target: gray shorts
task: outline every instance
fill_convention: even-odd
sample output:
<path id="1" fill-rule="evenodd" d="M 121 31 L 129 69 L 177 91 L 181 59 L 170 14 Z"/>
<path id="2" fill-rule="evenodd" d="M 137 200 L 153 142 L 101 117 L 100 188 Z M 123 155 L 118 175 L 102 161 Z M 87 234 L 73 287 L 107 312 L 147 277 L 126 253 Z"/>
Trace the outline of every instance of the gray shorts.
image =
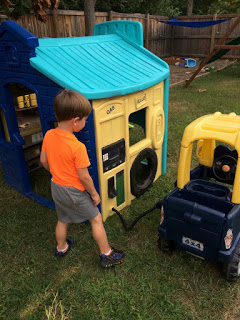
<path id="1" fill-rule="evenodd" d="M 82 191 L 78 189 L 73 187 L 69 187 L 61 186 L 55 183 L 51 179 L 51 187 L 52 197 L 54 201 L 57 214 L 59 221 L 67 223 L 80 223 L 93 218 L 99 213 L 98 207 L 94 205 L 92 200 L 90 196 L 86 191 Z"/>

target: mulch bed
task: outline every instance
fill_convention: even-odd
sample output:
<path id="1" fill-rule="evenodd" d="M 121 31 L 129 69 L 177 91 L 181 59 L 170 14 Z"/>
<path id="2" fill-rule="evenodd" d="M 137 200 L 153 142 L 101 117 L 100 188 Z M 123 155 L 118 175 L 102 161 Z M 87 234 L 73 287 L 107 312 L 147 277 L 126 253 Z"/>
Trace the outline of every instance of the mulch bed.
<path id="1" fill-rule="evenodd" d="M 196 66 L 196 67 L 187 68 L 185 67 L 173 65 L 169 65 L 170 69 L 170 87 L 183 83 L 184 83 L 188 80 L 198 67 L 201 61 L 199 60 Z M 220 70 L 231 64 L 235 62 L 237 60 L 219 59 L 212 63 L 206 65 L 205 67 L 209 68 L 214 65 L 214 71 L 207 71 L 203 72 L 201 70 L 197 76 L 198 77 L 204 75 L 206 75 L 212 72 Z"/>

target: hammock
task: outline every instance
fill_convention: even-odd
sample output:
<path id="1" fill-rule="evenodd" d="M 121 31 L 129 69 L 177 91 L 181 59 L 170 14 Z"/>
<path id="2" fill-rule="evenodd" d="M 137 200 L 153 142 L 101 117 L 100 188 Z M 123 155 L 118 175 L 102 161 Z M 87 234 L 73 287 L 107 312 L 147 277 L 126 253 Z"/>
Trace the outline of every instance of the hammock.
<path id="1" fill-rule="evenodd" d="M 169 21 L 158 21 L 169 25 L 170 25 L 186 27 L 195 28 L 200 28 L 207 27 L 221 23 L 231 19 L 218 20 L 212 21 L 194 22 L 182 22 L 177 19 L 178 18 L 173 18 Z"/>

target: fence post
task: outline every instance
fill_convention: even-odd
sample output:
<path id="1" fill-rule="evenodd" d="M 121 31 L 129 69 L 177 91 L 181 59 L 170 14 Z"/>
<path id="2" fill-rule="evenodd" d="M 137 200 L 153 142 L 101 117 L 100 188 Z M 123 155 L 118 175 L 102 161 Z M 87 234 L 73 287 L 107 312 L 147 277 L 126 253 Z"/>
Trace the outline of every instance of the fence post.
<path id="1" fill-rule="evenodd" d="M 216 25 L 213 25 L 212 28 L 211 38 L 210 45 L 210 52 L 213 50 L 215 38 L 216 29 Z M 216 21 L 217 19 L 217 14 L 216 12 L 213 16 L 213 21 Z"/>
<path id="2" fill-rule="evenodd" d="M 146 14 L 145 29 L 145 48 L 148 49 L 149 47 L 149 13 Z"/>
<path id="3" fill-rule="evenodd" d="M 174 56 L 175 50 L 174 40 L 175 30 L 175 26 L 173 25 L 171 26 L 170 39 L 170 56 Z"/>

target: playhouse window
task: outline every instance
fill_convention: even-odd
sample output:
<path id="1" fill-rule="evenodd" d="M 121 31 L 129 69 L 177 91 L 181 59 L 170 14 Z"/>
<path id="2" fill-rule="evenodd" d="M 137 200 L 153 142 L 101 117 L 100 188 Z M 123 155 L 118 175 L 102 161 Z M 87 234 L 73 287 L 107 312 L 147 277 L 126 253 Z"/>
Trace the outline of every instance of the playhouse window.
<path id="1" fill-rule="evenodd" d="M 36 95 L 32 90 L 25 86 L 21 84 L 15 83 L 10 83 L 10 87 L 11 89 L 14 107 L 16 112 L 16 116 L 20 133 L 24 137 L 30 132 L 40 132 L 42 131 L 39 117 L 37 100 Z"/>
<path id="2" fill-rule="evenodd" d="M 20 65 L 19 58 L 18 54 L 17 49 L 14 45 L 10 44 L 8 44 L 5 48 L 5 52 L 8 60 L 8 64 L 9 66 L 18 67 Z"/>
<path id="3" fill-rule="evenodd" d="M 129 120 L 129 145 L 131 146 L 137 143 L 146 138 L 146 128 L 145 124 L 146 120 L 146 109 L 142 109 L 138 111 L 131 114 L 130 113 Z"/>
<path id="4" fill-rule="evenodd" d="M 23 148 L 26 162 L 27 166 L 29 172 L 33 171 L 41 167 L 39 156 L 40 156 L 41 147 L 42 139 L 43 141 L 42 131 L 38 109 L 37 98 L 35 93 L 31 89 L 24 85 L 17 83 L 10 83 L 9 85 L 12 93 L 12 97 L 16 115 L 19 131 L 25 142 Z"/>

